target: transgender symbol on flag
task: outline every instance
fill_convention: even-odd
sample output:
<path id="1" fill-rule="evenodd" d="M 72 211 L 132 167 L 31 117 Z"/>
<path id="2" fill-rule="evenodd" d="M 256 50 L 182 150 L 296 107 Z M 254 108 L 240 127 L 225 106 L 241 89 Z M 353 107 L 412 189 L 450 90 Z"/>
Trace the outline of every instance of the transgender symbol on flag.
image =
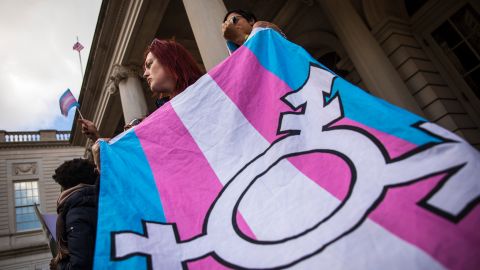
<path id="1" fill-rule="evenodd" d="M 246 163 L 224 187 L 210 207 L 203 225 L 203 232 L 195 237 L 184 241 L 180 240 L 175 224 L 143 221 L 144 234 L 126 231 L 112 233 L 112 259 L 119 260 L 138 254 L 148 255 L 150 269 L 181 269 L 190 261 L 210 255 L 223 264 L 232 267 L 265 269 L 289 267 L 323 252 L 328 246 L 343 239 L 362 225 L 369 214 L 382 204 L 386 192 L 390 188 L 421 181 L 433 175 L 444 175 L 438 188 L 433 190 L 418 204 L 423 208 L 452 222 L 459 222 L 475 205 L 480 195 L 476 179 L 471 177 L 480 166 L 479 152 L 471 151 L 471 146 L 459 137 L 427 122 L 417 122 L 414 127 L 436 138 L 440 142 L 427 144 L 413 149 L 398 157 L 392 158 L 380 141 L 361 128 L 337 124 L 344 116 L 340 93 L 333 94 L 332 85 L 337 77 L 319 66 L 311 65 L 308 80 L 299 90 L 289 93 L 281 98 L 293 111 L 281 113 L 277 133 L 285 135 L 270 145 L 265 151 Z M 327 153 L 335 155 L 345 161 L 351 171 L 351 181 L 347 195 L 331 213 L 306 230 L 275 240 L 262 240 L 252 239 L 240 230 L 236 217 L 241 202 L 252 186 L 259 182 L 284 159 L 311 153 Z M 344 140 L 355 141 L 354 148 Z"/>

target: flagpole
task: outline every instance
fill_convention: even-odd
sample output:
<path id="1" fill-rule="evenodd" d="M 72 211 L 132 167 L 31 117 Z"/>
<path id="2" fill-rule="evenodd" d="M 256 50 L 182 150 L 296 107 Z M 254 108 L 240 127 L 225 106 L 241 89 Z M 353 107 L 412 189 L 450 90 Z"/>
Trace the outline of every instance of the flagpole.
<path id="1" fill-rule="evenodd" d="M 77 106 L 76 107 L 76 108 L 78 112 L 81 119 L 84 120 L 84 118 L 81 112 Z"/>
<path id="2" fill-rule="evenodd" d="M 83 72 L 83 68 L 81 56 L 81 52 L 80 51 L 82 50 L 77 50 L 78 52 L 79 58 L 80 68 L 82 79 L 82 81 L 84 76 Z M 77 41 L 77 43 L 79 43 L 79 39 L 77 35 L 76 37 Z"/>
<path id="3" fill-rule="evenodd" d="M 82 82 L 84 77 L 83 71 L 83 68 L 81 56 L 81 50 L 77 50 L 78 52 L 79 57 L 80 69 L 82 78 Z M 78 112 L 81 119 L 84 120 L 84 118 L 79 108 L 76 105 L 76 108 Z M 79 40 L 78 36 L 76 36 L 77 44 L 79 44 Z"/>

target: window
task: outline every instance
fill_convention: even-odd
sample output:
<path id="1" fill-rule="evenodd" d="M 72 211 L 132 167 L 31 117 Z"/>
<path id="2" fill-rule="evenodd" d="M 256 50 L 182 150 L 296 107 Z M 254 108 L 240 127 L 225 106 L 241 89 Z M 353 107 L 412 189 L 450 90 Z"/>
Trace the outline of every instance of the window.
<path id="1" fill-rule="evenodd" d="M 23 181 L 21 182 L 14 182 L 15 213 L 16 227 L 17 231 L 24 231 L 38 229 L 42 226 L 41 225 L 36 215 L 34 207 L 35 204 L 39 204 L 38 181 Z"/>
<path id="2" fill-rule="evenodd" d="M 480 17 L 476 11 L 468 4 L 467 4 L 432 32 L 432 37 L 441 48 L 449 60 L 471 89 L 476 97 L 480 99 Z"/>

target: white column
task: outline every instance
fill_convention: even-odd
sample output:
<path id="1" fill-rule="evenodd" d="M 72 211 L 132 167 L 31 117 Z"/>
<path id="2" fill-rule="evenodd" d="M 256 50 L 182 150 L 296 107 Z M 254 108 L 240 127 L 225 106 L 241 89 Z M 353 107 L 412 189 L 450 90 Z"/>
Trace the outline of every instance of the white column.
<path id="1" fill-rule="evenodd" d="M 222 21 L 227 11 L 225 6 L 222 0 L 183 0 L 186 12 L 188 17 L 204 64 L 207 71 L 228 57 L 228 53 L 225 41 L 222 35 L 221 28 Z"/>
<path id="2" fill-rule="evenodd" d="M 374 94 L 394 104 L 417 114 L 423 115 L 423 113 L 400 76 L 391 63 L 385 53 L 358 14 L 349 0 L 317 0 L 323 12 L 329 20 L 337 35 L 366 86 Z"/>
<path id="3" fill-rule="evenodd" d="M 135 68 L 116 65 L 113 70 L 111 78 L 111 84 L 110 88 L 117 88 L 120 94 L 121 103 L 123 111 L 125 123 L 127 124 L 134 119 L 142 118 L 146 116 L 148 112 L 148 110 L 142 86 L 139 77 L 139 71 Z"/>

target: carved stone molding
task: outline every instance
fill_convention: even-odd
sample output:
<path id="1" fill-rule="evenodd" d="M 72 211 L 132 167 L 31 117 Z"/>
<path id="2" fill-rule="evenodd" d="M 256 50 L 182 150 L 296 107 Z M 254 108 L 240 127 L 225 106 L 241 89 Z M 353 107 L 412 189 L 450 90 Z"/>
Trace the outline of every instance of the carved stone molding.
<path id="1" fill-rule="evenodd" d="M 110 77 L 110 81 L 114 82 L 117 86 L 120 81 L 121 81 L 128 78 L 129 77 L 136 76 L 141 77 L 142 75 L 142 69 L 136 66 L 124 66 L 120 65 L 116 64 L 118 65 L 114 65 L 112 73 Z"/>
<path id="2" fill-rule="evenodd" d="M 107 84 L 106 90 L 110 95 L 114 95 L 118 93 L 119 88 L 118 87 L 119 83 L 129 77 L 137 77 L 141 78 L 142 76 L 142 69 L 137 66 L 129 65 L 131 66 L 125 66 L 117 64 L 113 66 L 113 70 L 111 76 L 110 74 L 109 80 Z"/>
<path id="3" fill-rule="evenodd" d="M 37 173 L 38 167 L 36 162 L 31 162 L 29 163 L 16 163 L 12 164 L 13 168 L 12 172 L 13 176 L 33 175 L 36 175 Z"/>
<path id="4" fill-rule="evenodd" d="M 107 83 L 106 90 L 110 95 L 114 95 L 118 94 L 119 89 L 118 88 L 118 84 L 115 84 L 114 81 L 110 81 Z"/>

